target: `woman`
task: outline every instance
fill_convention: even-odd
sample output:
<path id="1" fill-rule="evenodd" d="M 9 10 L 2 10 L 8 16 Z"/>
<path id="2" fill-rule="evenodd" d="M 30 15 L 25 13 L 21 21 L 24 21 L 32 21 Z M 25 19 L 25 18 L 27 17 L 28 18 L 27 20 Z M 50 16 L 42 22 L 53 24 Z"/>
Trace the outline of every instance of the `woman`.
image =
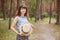
<path id="1" fill-rule="evenodd" d="M 18 13 L 16 13 L 16 16 L 14 20 L 11 25 L 11 29 L 17 34 L 17 36 L 16 40 L 28 40 L 28 37 L 30 36 L 24 36 L 24 34 L 22 32 L 21 34 L 19 30 L 19 26 L 20 26 L 22 22 L 29 21 L 27 20 L 28 16 L 27 9 L 25 6 L 20 6 L 18 10 Z M 15 24 L 17 28 L 18 30 L 18 31 L 14 28 Z"/>

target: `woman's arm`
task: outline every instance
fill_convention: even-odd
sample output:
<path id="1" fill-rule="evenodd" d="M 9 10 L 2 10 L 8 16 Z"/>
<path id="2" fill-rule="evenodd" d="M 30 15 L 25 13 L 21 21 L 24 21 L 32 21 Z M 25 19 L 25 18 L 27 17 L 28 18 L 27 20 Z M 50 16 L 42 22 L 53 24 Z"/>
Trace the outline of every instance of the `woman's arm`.
<path id="1" fill-rule="evenodd" d="M 17 21 L 17 16 L 12 23 L 11 26 L 11 30 L 15 32 L 17 34 L 19 34 L 17 30 L 14 28 L 18 20 Z"/>
<path id="2" fill-rule="evenodd" d="M 11 30 L 15 32 L 17 34 L 23 36 L 23 33 L 19 33 L 15 28 L 15 26 L 18 20 L 17 16 L 12 23 L 11 26 Z"/>
<path id="3" fill-rule="evenodd" d="M 32 23 L 31 25 L 34 30 L 35 28 L 35 27 Z"/>

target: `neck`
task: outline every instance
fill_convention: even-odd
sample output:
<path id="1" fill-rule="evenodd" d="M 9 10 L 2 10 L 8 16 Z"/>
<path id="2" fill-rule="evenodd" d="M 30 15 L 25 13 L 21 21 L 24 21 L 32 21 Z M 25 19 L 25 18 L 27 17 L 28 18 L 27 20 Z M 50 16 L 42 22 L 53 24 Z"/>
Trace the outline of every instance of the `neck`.
<path id="1" fill-rule="evenodd" d="M 20 16 L 25 16 L 23 14 Z"/>

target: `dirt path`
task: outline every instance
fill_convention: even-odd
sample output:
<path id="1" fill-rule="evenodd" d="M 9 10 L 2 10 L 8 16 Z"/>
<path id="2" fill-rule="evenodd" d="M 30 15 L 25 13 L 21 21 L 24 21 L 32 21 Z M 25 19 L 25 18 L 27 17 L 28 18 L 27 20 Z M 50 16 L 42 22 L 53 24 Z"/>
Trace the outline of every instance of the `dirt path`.
<path id="1" fill-rule="evenodd" d="M 30 36 L 30 40 L 60 40 L 60 32 L 56 30 L 55 24 L 49 24 L 45 23 L 47 24 L 43 23 L 45 24 L 38 24 L 36 28 L 35 32 L 38 32 L 35 34 Z"/>

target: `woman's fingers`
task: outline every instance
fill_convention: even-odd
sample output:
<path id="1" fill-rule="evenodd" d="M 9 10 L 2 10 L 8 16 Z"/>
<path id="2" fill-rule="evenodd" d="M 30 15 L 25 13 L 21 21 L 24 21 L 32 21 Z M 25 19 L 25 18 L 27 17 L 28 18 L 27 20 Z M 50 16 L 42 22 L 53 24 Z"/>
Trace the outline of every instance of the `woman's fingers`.
<path id="1" fill-rule="evenodd" d="M 17 35 L 24 36 L 24 34 L 22 33 L 17 33 L 19 34 Z"/>

